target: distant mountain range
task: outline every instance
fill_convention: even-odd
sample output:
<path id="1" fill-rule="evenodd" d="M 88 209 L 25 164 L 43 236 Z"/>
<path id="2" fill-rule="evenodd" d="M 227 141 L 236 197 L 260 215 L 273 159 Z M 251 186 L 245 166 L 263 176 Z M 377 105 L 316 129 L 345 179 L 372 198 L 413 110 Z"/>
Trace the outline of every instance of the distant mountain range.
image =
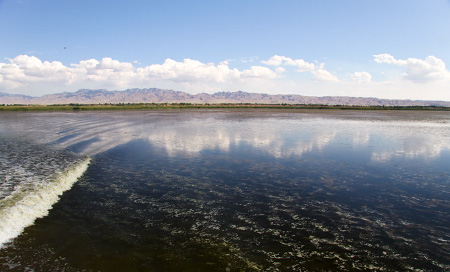
<path id="1" fill-rule="evenodd" d="M 39 97 L 35 97 L 23 95 L 0 93 L 0 104 L 39 104 L 44 105 L 78 103 L 76 104 L 133 103 L 207 103 L 211 104 L 220 103 L 236 103 L 287 104 L 312 104 L 335 105 L 389 106 L 439 106 L 450 107 L 450 101 L 403 100 L 398 100 L 371 98 L 335 96 L 329 96 L 321 97 L 283 94 L 273 95 L 258 93 L 250 93 L 241 91 L 235 92 L 219 92 L 212 94 L 201 93 L 193 95 L 185 92 L 153 88 L 147 89 L 129 89 L 122 91 L 110 91 L 102 89 L 96 90 L 84 89 L 74 92 L 68 92 L 46 95 Z"/>

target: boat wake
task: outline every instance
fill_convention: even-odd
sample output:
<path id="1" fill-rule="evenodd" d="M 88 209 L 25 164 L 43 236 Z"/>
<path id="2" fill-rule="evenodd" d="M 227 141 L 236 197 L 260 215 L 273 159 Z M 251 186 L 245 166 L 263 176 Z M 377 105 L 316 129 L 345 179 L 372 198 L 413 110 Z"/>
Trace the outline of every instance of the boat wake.
<path id="1" fill-rule="evenodd" d="M 36 219 L 46 216 L 52 207 L 63 193 L 71 188 L 78 179 L 87 169 L 90 162 L 90 157 L 81 157 L 66 150 L 55 150 L 48 146 L 33 145 L 33 144 L 4 139 L 0 145 L 0 169 L 1 173 L 0 188 L 0 248 L 4 247 L 13 239 L 22 233 L 25 228 L 33 224 Z"/>

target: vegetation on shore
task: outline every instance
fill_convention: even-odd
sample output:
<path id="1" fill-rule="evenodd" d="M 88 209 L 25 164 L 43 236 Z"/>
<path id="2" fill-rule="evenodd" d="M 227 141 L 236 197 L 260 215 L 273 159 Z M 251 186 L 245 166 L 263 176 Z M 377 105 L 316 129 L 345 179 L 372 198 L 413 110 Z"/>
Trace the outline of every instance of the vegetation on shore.
<path id="1" fill-rule="evenodd" d="M 50 105 L 28 105 L 14 104 L 10 105 L 0 104 L 0 111 L 52 111 L 103 110 L 139 110 L 162 109 L 208 109 L 231 108 L 248 108 L 271 109 L 329 109 L 352 110 L 429 110 L 450 111 L 450 107 L 430 106 L 374 106 L 340 105 L 301 104 L 269 104 L 247 103 L 229 103 L 207 104 L 177 103 L 122 103 L 114 104 L 107 103 L 103 104 L 62 104 Z"/>

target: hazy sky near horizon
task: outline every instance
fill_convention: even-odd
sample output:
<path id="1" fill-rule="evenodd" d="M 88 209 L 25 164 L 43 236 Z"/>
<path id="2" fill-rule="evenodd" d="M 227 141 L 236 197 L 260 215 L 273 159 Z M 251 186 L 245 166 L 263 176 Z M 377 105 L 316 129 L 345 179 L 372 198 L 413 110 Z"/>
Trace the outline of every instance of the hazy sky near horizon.
<path id="1" fill-rule="evenodd" d="M 88 0 L 0 0 L 0 92 L 39 96 L 45 94 L 89 88 L 116 90 L 147 87 L 166 88 L 193 93 L 242 90 L 248 92 L 296 94 L 321 96 L 334 95 L 407 99 L 450 100 L 450 72 L 446 65 L 450 63 L 450 0 L 319 0 L 315 1 L 289 0 L 270 1 L 264 0 L 218 0 L 212 1 L 132 0 L 124 1 Z"/>

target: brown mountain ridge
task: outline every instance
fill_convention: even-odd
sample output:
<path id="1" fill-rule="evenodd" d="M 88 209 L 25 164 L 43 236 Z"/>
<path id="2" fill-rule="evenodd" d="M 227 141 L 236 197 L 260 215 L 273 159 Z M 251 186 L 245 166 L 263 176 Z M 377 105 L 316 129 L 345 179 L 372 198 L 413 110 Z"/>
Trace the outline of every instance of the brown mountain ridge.
<path id="1" fill-rule="evenodd" d="M 282 104 L 310 104 L 333 105 L 350 105 L 373 106 L 431 106 L 450 107 L 450 101 L 407 100 L 370 98 L 364 97 L 326 96 L 322 97 L 297 95 L 291 94 L 281 94 L 273 95 L 261 93 L 252 93 L 240 91 L 234 92 L 219 92 L 211 94 L 203 93 L 193 95 L 186 92 L 154 88 L 137 89 L 138 88 L 119 91 L 110 91 L 103 89 L 92 90 L 90 89 L 84 89 L 74 92 L 68 92 L 52 94 L 36 97 L 28 96 L 24 95 L 10 94 L 0 92 L 0 104 L 32 104 L 41 105 L 64 104 L 76 103 L 77 104 L 102 104 L 109 103 L 113 104 L 122 103 L 197 103 L 201 104 L 234 103 Z"/>

